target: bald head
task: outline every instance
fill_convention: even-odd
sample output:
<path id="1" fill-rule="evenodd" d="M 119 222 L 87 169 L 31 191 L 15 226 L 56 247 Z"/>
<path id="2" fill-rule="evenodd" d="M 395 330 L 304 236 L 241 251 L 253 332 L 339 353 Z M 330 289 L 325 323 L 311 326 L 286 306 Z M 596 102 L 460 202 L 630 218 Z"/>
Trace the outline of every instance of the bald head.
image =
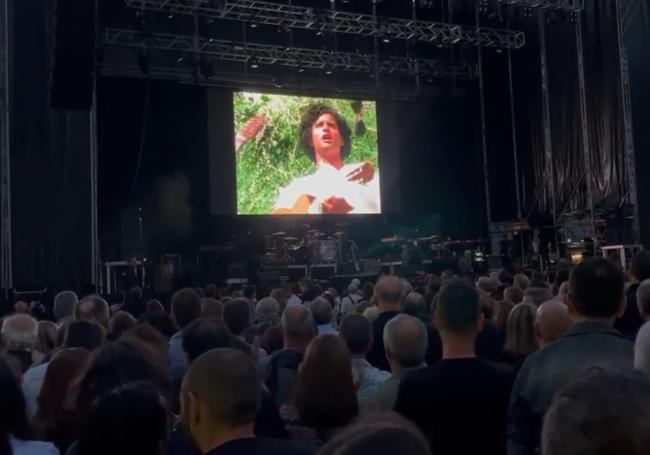
<path id="1" fill-rule="evenodd" d="M 412 316 L 416 316 L 420 314 L 424 311 L 425 307 L 425 303 L 424 298 L 421 294 L 414 292 L 409 292 L 405 297 L 403 303 L 403 311 L 404 313 Z"/>
<path id="2" fill-rule="evenodd" d="M 14 312 L 17 314 L 25 314 L 29 313 L 29 304 L 23 301 L 19 301 L 14 304 Z"/>
<path id="3" fill-rule="evenodd" d="M 572 324 L 568 310 L 565 304 L 554 300 L 545 302 L 538 307 L 535 322 L 535 331 L 541 348 L 556 340 L 565 333 Z"/>
<path id="4" fill-rule="evenodd" d="M 72 317 L 73 315 L 74 309 L 78 302 L 78 297 L 76 293 L 72 291 L 62 291 L 55 296 L 53 305 L 54 309 L 54 314 L 57 320 L 63 319 L 67 317 Z"/>
<path id="5" fill-rule="evenodd" d="M 181 418 L 185 427 L 189 428 L 195 442 L 202 437 L 202 432 L 209 432 L 211 428 L 233 428 L 253 423 L 260 403 L 260 384 L 257 367 L 253 359 L 240 351 L 228 348 L 220 348 L 207 351 L 194 360 L 188 369 L 183 381 L 181 390 L 182 402 Z"/>
<path id="6" fill-rule="evenodd" d="M 297 343 L 307 345 L 316 334 L 316 328 L 311 311 L 306 307 L 302 305 L 291 305 L 286 308 L 282 315 L 281 322 L 285 345 Z"/>
<path id="7" fill-rule="evenodd" d="M 403 293 L 403 285 L 401 281 L 398 277 L 391 275 L 383 275 L 377 282 L 374 288 L 375 297 L 377 297 L 379 309 L 383 311 L 388 310 L 399 310 Z"/>
<path id="8" fill-rule="evenodd" d="M 110 314 L 108 303 L 100 296 L 95 294 L 82 298 L 77 304 L 75 308 L 74 315 L 76 320 L 83 320 L 95 322 L 105 327 L 108 327 Z"/>

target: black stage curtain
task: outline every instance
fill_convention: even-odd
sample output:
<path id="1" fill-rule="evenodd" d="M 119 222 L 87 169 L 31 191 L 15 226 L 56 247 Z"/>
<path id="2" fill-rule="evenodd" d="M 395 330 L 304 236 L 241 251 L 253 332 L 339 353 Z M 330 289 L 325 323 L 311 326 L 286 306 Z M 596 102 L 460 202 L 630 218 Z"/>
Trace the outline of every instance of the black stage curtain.
<path id="1" fill-rule="evenodd" d="M 89 140 L 89 117 L 87 112 L 58 111 L 50 109 L 48 96 L 51 36 L 50 21 L 53 3 L 45 0 L 13 1 L 13 50 L 11 128 L 12 233 L 14 285 L 18 288 L 34 288 L 47 285 L 51 288 L 73 287 L 78 290 L 90 282 L 90 260 L 91 242 L 90 219 Z"/>
<path id="2" fill-rule="evenodd" d="M 618 206 L 626 194 L 627 188 L 624 164 L 624 130 L 622 111 L 615 3 L 609 0 L 598 0 L 586 3 L 583 15 L 583 38 L 589 147 L 590 171 L 588 176 L 584 161 L 579 92 L 575 24 L 568 16 L 557 13 L 546 13 L 547 58 L 549 79 L 553 166 L 553 178 L 548 177 L 544 164 L 544 147 L 535 150 L 535 178 L 538 190 L 538 201 L 542 210 L 549 211 L 551 207 L 549 186 L 553 184 L 556 194 L 557 213 L 588 210 L 587 179 L 591 180 L 594 205 L 602 208 Z M 539 125 L 543 139 L 543 124 Z"/>
<path id="3" fill-rule="evenodd" d="M 524 49 L 512 51 L 514 79 L 515 114 L 522 210 L 525 219 L 538 214 L 552 215 L 552 193 L 555 198 L 556 214 L 588 210 L 587 179 L 592 183 L 594 204 L 598 208 L 617 207 L 627 194 L 624 154 L 624 138 L 615 3 L 610 0 L 595 0 L 586 3 L 583 15 L 583 39 L 587 110 L 587 123 L 591 172 L 586 175 L 582 136 L 575 19 L 568 13 L 545 11 L 545 22 L 550 108 L 551 143 L 553 175 L 548 175 L 545 158 L 540 47 L 537 11 L 527 17 L 516 16 L 510 24 L 511 28 L 525 31 L 527 44 Z M 509 101 L 508 75 L 506 53 L 484 52 L 484 67 L 488 137 L 488 166 L 492 213 L 495 221 L 516 219 L 516 206 Z"/>

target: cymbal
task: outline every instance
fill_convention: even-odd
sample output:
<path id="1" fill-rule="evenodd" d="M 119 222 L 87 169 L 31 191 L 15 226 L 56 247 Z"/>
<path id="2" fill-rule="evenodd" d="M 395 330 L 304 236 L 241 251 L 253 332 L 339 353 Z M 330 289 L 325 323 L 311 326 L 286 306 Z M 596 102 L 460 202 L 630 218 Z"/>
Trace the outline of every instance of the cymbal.
<path id="1" fill-rule="evenodd" d="M 277 232 L 270 235 L 273 237 L 277 237 L 286 236 L 286 233 L 284 232 Z"/>
<path id="2" fill-rule="evenodd" d="M 293 242 L 298 241 L 298 238 L 294 237 L 285 237 L 284 240 L 289 242 Z"/>

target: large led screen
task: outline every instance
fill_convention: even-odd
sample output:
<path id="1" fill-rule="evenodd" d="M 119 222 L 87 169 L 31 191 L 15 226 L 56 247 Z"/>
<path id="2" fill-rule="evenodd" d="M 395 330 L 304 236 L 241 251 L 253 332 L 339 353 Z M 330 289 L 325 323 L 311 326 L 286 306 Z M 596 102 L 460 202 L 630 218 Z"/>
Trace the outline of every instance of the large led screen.
<path id="1" fill-rule="evenodd" d="M 339 214 L 381 214 L 376 105 L 375 101 L 307 97 L 247 92 L 235 92 L 234 98 L 237 198 L 237 212 L 242 215 Z"/>

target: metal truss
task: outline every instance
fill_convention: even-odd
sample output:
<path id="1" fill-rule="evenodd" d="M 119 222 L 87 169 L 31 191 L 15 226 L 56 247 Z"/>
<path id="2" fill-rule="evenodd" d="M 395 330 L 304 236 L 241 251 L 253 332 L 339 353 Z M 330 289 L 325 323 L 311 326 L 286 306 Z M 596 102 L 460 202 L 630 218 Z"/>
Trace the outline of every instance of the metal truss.
<path id="1" fill-rule="evenodd" d="M 437 88 L 424 86 L 419 90 L 412 84 L 392 84 L 377 86 L 372 78 L 366 82 L 343 80 L 326 80 L 319 78 L 301 76 L 295 77 L 279 78 L 270 74 L 259 74 L 239 72 L 215 72 L 211 78 L 199 77 L 193 69 L 187 66 L 176 66 L 168 64 L 164 65 L 152 65 L 149 70 L 148 77 L 158 80 L 170 80 L 185 84 L 213 87 L 226 87 L 240 90 L 248 88 L 257 90 L 263 87 L 275 90 L 318 93 L 326 96 L 341 97 L 344 93 L 345 97 L 402 100 L 412 100 L 422 96 L 434 96 L 438 94 Z M 100 66 L 101 73 L 106 76 L 112 76 L 138 78 L 145 77 L 137 65 L 119 63 L 113 60 L 103 62 Z"/>
<path id="2" fill-rule="evenodd" d="M 466 42 L 483 47 L 519 49 L 525 45 L 525 36 L 523 32 L 503 29 L 466 27 L 458 25 L 391 17 L 376 17 L 372 15 L 332 10 L 317 9 L 263 1 L 249 0 L 126 0 L 127 6 L 172 14 L 199 15 L 207 18 L 243 21 L 282 27 L 367 36 L 450 44 L 461 42 Z"/>
<path id="3" fill-rule="evenodd" d="M 634 142 L 633 119 L 631 97 L 631 90 L 629 70 L 629 64 L 627 46 L 625 38 L 625 9 L 627 2 L 624 0 L 616 0 L 617 24 L 617 35 L 620 63 L 620 86 L 621 92 L 624 128 L 624 153 L 629 201 L 633 211 L 632 220 L 632 227 L 634 242 L 639 243 L 641 237 L 639 215 L 636 170 L 636 158 Z"/>
<path id="4" fill-rule="evenodd" d="M 506 4 L 510 4 L 535 8 L 547 8 L 577 12 L 584 10 L 584 0 L 499 0 Z"/>
<path id="5" fill-rule="evenodd" d="M 192 36 L 160 33 L 142 35 L 142 31 L 108 28 L 105 33 L 104 46 L 117 47 L 151 51 L 172 52 L 210 58 L 215 60 L 262 65 L 277 65 L 299 69 L 333 70 L 357 72 L 369 72 L 389 74 L 396 73 L 412 75 L 420 74 L 438 78 L 473 79 L 478 74 L 476 65 L 468 63 L 448 63 L 442 61 L 383 56 L 378 59 L 373 55 L 339 52 L 248 43 L 244 44 L 230 41 L 200 38 Z"/>
<path id="6" fill-rule="evenodd" d="M 0 288 L 7 290 L 13 287 L 12 261 L 11 200 L 10 132 L 10 72 L 9 68 L 10 62 L 10 36 L 8 0 L 0 0 Z"/>

